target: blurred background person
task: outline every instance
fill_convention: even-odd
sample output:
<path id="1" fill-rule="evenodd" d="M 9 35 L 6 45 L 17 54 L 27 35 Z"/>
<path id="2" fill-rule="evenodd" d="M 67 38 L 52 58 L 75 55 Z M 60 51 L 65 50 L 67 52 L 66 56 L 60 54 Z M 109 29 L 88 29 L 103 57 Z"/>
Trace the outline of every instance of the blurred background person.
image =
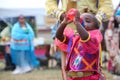
<path id="1" fill-rule="evenodd" d="M 81 12 L 79 13 L 84 13 L 88 12 L 86 13 L 91 13 L 95 14 L 100 23 L 109 20 L 109 19 L 113 14 L 113 10 L 112 1 L 110 0 L 78 0 L 80 1 L 74 0 L 46 0 L 46 11 L 48 14 L 53 16 L 57 18 L 61 21 L 62 21 L 64 17 L 66 12 L 70 9 L 72 8 L 76 8 Z M 106 25 L 105 27 L 107 27 Z"/>
<path id="2" fill-rule="evenodd" d="M 57 67 L 61 67 L 61 55 L 62 51 L 53 43 L 52 45 L 51 43 L 51 51 L 52 55 L 51 55 L 53 59 L 55 59 L 57 62 Z M 52 27 L 51 29 L 52 37 L 53 41 L 55 38 L 56 32 L 60 23 L 61 22 L 57 21 L 56 22 Z"/>
<path id="3" fill-rule="evenodd" d="M 62 52 L 55 44 L 51 44 L 51 58 L 52 56 L 51 67 L 53 63 L 54 65 L 56 62 L 56 67 L 61 68 L 61 56 Z M 54 60 L 55 60 L 55 61 L 54 62 Z"/>
<path id="4" fill-rule="evenodd" d="M 113 39 L 117 44 L 118 42 L 117 47 L 118 45 L 120 49 L 120 42 L 119 41 L 120 37 L 119 39 L 120 29 L 119 25 L 120 23 L 120 1 L 117 7 L 114 12 L 114 13 L 110 19 L 109 23 L 108 28 L 112 30 L 113 36 L 112 40 Z"/>
<path id="5" fill-rule="evenodd" d="M 120 70 L 117 68 L 120 67 L 119 60 L 120 60 L 119 57 L 120 41 L 119 38 L 120 40 L 120 26 L 119 28 L 120 20 L 120 1 L 116 9 L 115 10 L 113 15 L 110 19 L 108 27 L 105 32 L 106 33 L 105 36 L 107 50 L 109 53 L 108 52 L 109 56 L 108 67 L 108 71 L 112 72 L 110 73 L 120 74 Z"/>
<path id="6" fill-rule="evenodd" d="M 4 54 L 5 60 L 5 66 L 4 70 L 14 70 L 15 69 L 15 65 L 13 64 L 11 59 L 10 48 L 9 43 L 11 35 L 10 36 L 12 26 L 11 25 L 11 24 L 7 22 L 2 19 L 0 19 L 0 21 L 1 29 L 2 29 L 0 33 L 1 41 L 1 43 L 3 43 L 0 48 L 2 48 L 4 51 L 6 53 Z M 3 49 L 2 46 L 3 47 L 5 48 Z"/>
<path id="7" fill-rule="evenodd" d="M 33 67 L 37 67 L 39 64 L 39 63 L 36 59 L 36 58 L 34 54 L 34 47 L 33 45 L 34 33 L 31 27 L 25 20 L 24 16 L 22 15 L 20 15 L 18 19 L 18 22 L 14 24 L 13 29 L 12 27 L 11 40 L 10 46 L 11 48 L 12 60 L 13 62 L 16 66 L 16 68 L 13 72 L 13 74 L 18 74 L 25 73 L 31 71 Z"/>

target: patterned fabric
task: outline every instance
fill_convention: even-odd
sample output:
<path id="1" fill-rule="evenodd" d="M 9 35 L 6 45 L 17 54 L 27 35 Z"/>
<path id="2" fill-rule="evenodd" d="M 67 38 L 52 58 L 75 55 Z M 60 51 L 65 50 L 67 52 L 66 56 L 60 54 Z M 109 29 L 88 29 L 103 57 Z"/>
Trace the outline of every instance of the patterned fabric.
<path id="1" fill-rule="evenodd" d="M 73 71 L 97 71 L 98 69 L 98 64 L 99 66 L 98 62 L 99 56 L 97 53 L 99 52 L 94 53 L 96 54 L 91 54 L 83 51 L 85 50 L 81 49 L 83 48 L 79 42 L 78 44 L 76 43 L 75 47 L 70 57 L 70 61 L 67 63 L 69 64 L 68 67 L 69 68 Z M 81 55 L 82 54 L 84 55 Z"/>
<path id="2" fill-rule="evenodd" d="M 81 39 L 79 35 L 75 35 L 72 39 L 72 45 L 70 51 L 71 52 L 68 52 L 67 51 L 68 47 L 68 44 L 65 44 L 56 39 L 55 42 L 56 40 L 56 45 L 62 50 L 67 52 L 67 57 L 67 66 L 66 70 L 79 71 L 98 71 L 99 63 L 99 46 L 102 40 L 102 35 L 100 31 L 98 30 L 94 30 L 92 31 L 88 31 L 90 34 L 90 40 L 87 42 L 81 42 Z M 66 28 L 64 32 L 65 32 L 64 35 L 66 35 L 68 42 L 69 44 L 70 37 L 70 36 L 74 35 L 73 31 L 69 28 Z M 95 34 L 97 35 L 94 35 Z"/>
<path id="3" fill-rule="evenodd" d="M 99 80 L 100 76 L 100 74 L 93 74 L 95 75 L 85 76 L 87 77 L 75 78 L 69 78 L 66 80 Z"/>

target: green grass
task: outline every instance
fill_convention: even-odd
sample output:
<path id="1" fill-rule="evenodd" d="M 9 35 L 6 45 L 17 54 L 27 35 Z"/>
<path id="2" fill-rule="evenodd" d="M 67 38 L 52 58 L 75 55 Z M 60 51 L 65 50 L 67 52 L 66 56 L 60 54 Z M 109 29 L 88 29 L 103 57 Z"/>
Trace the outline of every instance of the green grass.
<path id="1" fill-rule="evenodd" d="M 113 80 L 113 75 L 109 73 L 108 72 L 105 68 L 103 71 L 103 72 L 107 80 Z"/>
<path id="2" fill-rule="evenodd" d="M 23 74 L 15 75 L 12 74 L 12 71 L 0 71 L 0 80 L 62 80 L 61 70 L 57 68 L 52 68 L 50 69 L 46 69 L 40 70 L 42 69 L 36 69 L 31 72 Z M 103 69 L 103 71 L 107 79 L 108 80 L 115 80 L 117 79 L 113 79 L 113 75 L 109 73 L 108 72 L 106 69 Z M 3 68 L 4 66 L 4 61 L 0 61 L 0 68 Z"/>
<path id="3" fill-rule="evenodd" d="M 45 69 L 43 70 L 37 69 L 33 71 L 28 73 L 23 74 L 15 75 L 12 74 L 12 71 L 0 71 L 0 80 L 62 80 L 61 71 L 60 69 Z M 107 80 L 113 80 L 113 75 L 112 75 L 105 70 L 104 71 L 104 72 L 106 76 Z"/>
<path id="4" fill-rule="evenodd" d="M 51 69 L 41 70 L 37 69 L 33 71 L 28 73 L 16 75 L 13 75 L 11 71 L 7 71 L 5 72 L 6 71 L 1 71 L 0 74 L 0 80 L 62 80 L 61 77 L 61 71 L 58 69 Z"/>
<path id="5" fill-rule="evenodd" d="M 32 72 L 23 74 L 15 75 L 12 74 L 12 71 L 1 71 L 1 68 L 4 68 L 5 66 L 5 61 L 4 60 L 0 60 L 0 76 L 0 80 L 62 80 L 61 70 L 57 68 L 53 69 L 54 68 L 50 69 L 46 69 L 42 70 L 38 69 L 33 70 Z M 118 79 L 113 79 L 113 76 L 115 78 L 115 76 L 109 73 L 108 72 L 106 69 L 107 68 L 103 69 L 103 71 L 107 79 L 108 80 L 120 80 L 120 77 L 118 77 Z M 104 67 L 107 67 L 107 65 L 104 65 Z"/>

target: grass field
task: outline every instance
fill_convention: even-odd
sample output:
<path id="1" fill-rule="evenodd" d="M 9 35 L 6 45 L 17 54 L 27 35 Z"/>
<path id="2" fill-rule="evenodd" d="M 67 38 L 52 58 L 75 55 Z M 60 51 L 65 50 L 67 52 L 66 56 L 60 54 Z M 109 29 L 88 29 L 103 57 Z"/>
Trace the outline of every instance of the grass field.
<path id="1" fill-rule="evenodd" d="M 62 80 L 61 71 L 59 68 L 49 68 L 48 70 L 48 68 L 41 70 L 41 67 L 40 69 L 36 69 L 31 72 L 23 74 L 15 75 L 12 74 L 12 71 L 6 71 L 0 70 L 0 80 Z M 105 75 L 106 75 L 107 80 L 120 80 L 120 78 L 116 79 L 113 79 L 114 76 L 109 73 L 108 72 L 105 68 L 104 70 L 103 70 Z M 4 66 L 4 64 L 0 62 L 0 68 L 3 68 Z"/>
<path id="2" fill-rule="evenodd" d="M 62 80 L 61 71 L 60 69 L 45 69 L 43 70 L 37 69 L 33 71 L 28 73 L 16 75 L 13 75 L 11 71 L 0 71 L 0 80 Z M 113 80 L 113 75 L 109 74 L 105 69 L 104 71 L 107 78 L 107 80 Z"/>
<path id="3" fill-rule="evenodd" d="M 61 75 L 61 71 L 57 69 L 53 69 L 41 70 L 37 69 L 33 71 L 28 73 L 16 75 L 13 75 L 11 71 L 7 71 L 5 72 L 6 71 L 1 71 L 0 74 L 0 80 L 62 80 Z"/>

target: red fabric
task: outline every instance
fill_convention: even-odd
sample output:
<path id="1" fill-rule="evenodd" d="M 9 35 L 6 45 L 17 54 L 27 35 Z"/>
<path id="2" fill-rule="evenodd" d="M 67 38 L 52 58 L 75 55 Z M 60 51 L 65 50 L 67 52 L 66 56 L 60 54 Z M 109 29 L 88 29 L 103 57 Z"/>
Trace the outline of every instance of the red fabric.
<path id="1" fill-rule="evenodd" d="M 46 55 L 46 49 L 44 48 L 42 49 L 35 49 L 34 51 L 36 56 L 41 56 Z"/>
<path id="2" fill-rule="evenodd" d="M 0 59 L 4 59 L 4 53 L 2 52 L 0 52 Z"/>
<path id="3" fill-rule="evenodd" d="M 111 59 L 110 61 L 109 59 L 108 64 L 108 72 L 110 72 L 114 70 L 114 68 L 112 64 L 113 64 Z"/>
<path id="4" fill-rule="evenodd" d="M 60 47 L 58 48 L 65 52 L 67 52 L 68 45 L 61 42 L 56 38 L 55 41 L 56 46 Z M 65 36 L 69 39 L 74 33 L 72 29 L 70 28 L 65 28 L 64 33 Z"/>
<path id="5" fill-rule="evenodd" d="M 114 56 L 110 56 L 110 60 L 108 62 L 108 71 L 110 72 L 114 70 L 113 63 Z"/>
<path id="6" fill-rule="evenodd" d="M 79 39 L 81 39 L 79 35 L 76 35 L 72 38 L 72 45 L 70 46 L 70 50 L 68 53 L 67 51 L 69 47 L 69 43 L 70 43 L 69 40 L 71 40 L 71 36 L 73 36 L 74 34 L 72 29 L 70 28 L 65 28 L 64 33 L 64 34 L 67 38 L 67 41 L 66 42 L 68 42 L 68 44 L 66 43 L 66 44 L 61 42 L 56 38 L 55 42 L 58 47 L 63 51 L 67 52 L 67 56 L 66 63 L 67 65 L 66 70 L 79 71 L 96 71 L 98 70 L 99 62 L 99 48 L 101 47 L 99 47 L 102 40 L 102 35 L 100 31 L 98 30 L 87 31 L 90 33 L 90 39 L 86 42 L 81 42 L 81 40 Z M 82 55 L 81 58 L 79 57 L 80 53 Z"/>
<path id="7" fill-rule="evenodd" d="M 99 52 L 100 44 L 102 40 L 102 35 L 100 31 L 98 30 L 96 30 L 88 31 L 90 35 L 90 39 L 86 42 L 83 42 L 79 39 L 81 39 L 79 35 L 75 35 L 73 32 L 73 30 L 69 28 L 65 28 L 64 33 L 64 34 L 67 38 L 67 41 L 65 41 L 69 43 L 67 44 L 68 43 L 63 43 L 61 42 L 56 38 L 55 42 L 58 47 L 63 51 L 67 52 L 67 56 L 66 63 L 67 65 L 66 70 L 77 71 L 98 71 L 99 63 Z M 71 41 L 71 36 L 73 36 L 74 34 L 74 37 L 72 39 L 72 45 L 70 46 L 70 50 L 68 53 L 67 51 L 69 48 L 69 44 L 70 42 L 68 41 Z"/>
<path id="8" fill-rule="evenodd" d="M 99 48 L 99 46 L 103 38 L 101 32 L 98 30 L 91 30 L 93 31 L 88 31 L 90 34 L 90 40 L 86 42 L 81 42 L 81 43 L 84 48 L 86 52 L 91 53 L 95 53 Z"/>
<path id="9" fill-rule="evenodd" d="M 98 50 L 99 46 L 99 45 L 101 42 L 103 38 L 101 32 L 98 30 L 91 30 L 93 31 L 88 31 L 90 34 L 90 40 L 87 42 L 81 42 L 81 43 L 85 50 L 85 52 L 89 52 L 87 53 L 91 52 L 89 53 L 94 53 Z M 68 45 L 61 42 L 56 38 L 55 41 L 56 45 L 63 51 L 68 52 L 66 51 L 68 47 Z M 74 33 L 72 29 L 70 28 L 65 28 L 64 33 L 64 34 L 67 38 L 69 41 L 69 39 L 73 34 L 74 36 Z M 80 36 L 79 35 L 79 37 L 80 37 Z M 76 38 L 76 37 L 75 36 L 75 38 Z"/>
<path id="10" fill-rule="evenodd" d="M 66 80 L 99 80 L 100 76 L 100 74 L 95 74 L 93 75 L 84 77 L 76 78 L 69 78 Z"/>

